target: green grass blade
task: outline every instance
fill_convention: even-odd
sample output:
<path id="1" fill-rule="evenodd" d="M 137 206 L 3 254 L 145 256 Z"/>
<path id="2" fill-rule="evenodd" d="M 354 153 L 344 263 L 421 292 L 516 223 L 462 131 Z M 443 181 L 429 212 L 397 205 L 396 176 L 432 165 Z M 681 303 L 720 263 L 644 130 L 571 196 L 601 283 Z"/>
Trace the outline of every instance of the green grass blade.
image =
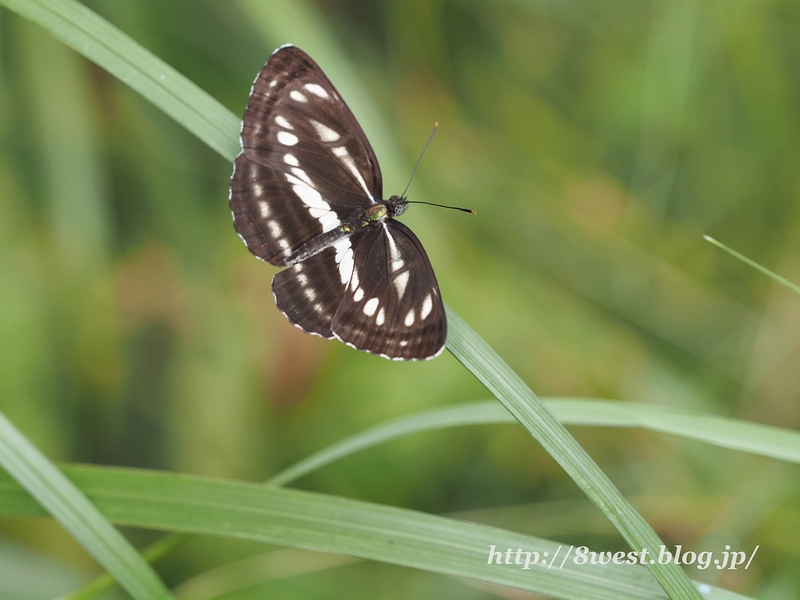
<path id="1" fill-rule="evenodd" d="M 590 599 L 665 598 L 665 594 L 647 570 L 637 565 L 576 565 L 569 561 L 562 568 L 535 566 L 525 571 L 518 565 L 488 565 L 489 548 L 534 551 L 554 556 L 560 544 L 496 528 L 409 510 L 316 493 L 200 477 L 132 469 L 64 465 L 64 472 L 112 522 L 137 527 L 228 537 L 349 555 L 454 576 L 471 578 L 561 598 Z M 43 515 L 41 507 L 10 479 L 0 474 L 0 514 L 32 515 Z M 708 587 L 706 598 L 742 598 L 735 594 Z M 559 554 L 565 556 L 566 546 Z"/>
<path id="2" fill-rule="evenodd" d="M 133 87 L 229 160 L 238 152 L 237 133 L 239 120 L 218 103 L 119 31 L 79 4 L 70 0 L 0 0 L 3 4 L 45 27 L 60 39 Z M 508 367 L 453 311 L 448 309 L 451 333 L 447 347 L 547 449 L 591 499 L 608 517 L 634 549 L 648 548 L 652 551 L 660 542 L 656 534 L 625 500 L 602 472 L 568 433 L 544 408 L 534 394 Z M 700 598 L 685 574 L 677 566 L 656 564 L 649 567 L 671 597 Z"/>
<path id="3" fill-rule="evenodd" d="M 569 433 L 544 406 L 534 393 L 482 339 L 451 308 L 447 307 L 448 329 L 447 347 L 453 354 L 503 405 L 529 432 L 564 469 L 590 499 L 607 517 L 634 550 L 640 551 L 644 548 L 655 554 L 663 543 L 645 520 L 625 499 L 610 480 Z M 672 564 L 659 565 L 657 561 L 647 566 L 671 598 L 702 598 L 680 567 Z"/>
<path id="4" fill-rule="evenodd" d="M 0 465 L 31 495 L 31 502 L 38 502 L 37 510 L 44 510 L 55 518 L 134 598 L 145 600 L 172 597 L 149 565 L 71 481 L 33 445 L 0 412 Z"/>
<path id="5" fill-rule="evenodd" d="M 60 596 L 57 600 L 91 600 L 100 597 L 108 591 L 116 587 L 117 582 L 109 573 L 103 573 L 87 583 L 69 593 Z M 191 534 L 169 534 L 142 550 L 141 555 L 151 565 L 169 554 L 192 538 Z"/>
<path id="6" fill-rule="evenodd" d="M 544 406 L 564 425 L 619 427 L 636 427 L 704 442 L 719 446 L 793 462 L 800 463 L 800 433 L 786 429 L 690 411 L 641 403 L 579 398 L 543 398 Z M 504 408 L 495 401 L 464 404 L 424 411 L 390 421 L 365 430 L 329 446 L 289 467 L 270 478 L 267 483 L 271 485 L 284 485 L 350 454 L 414 433 L 442 428 L 497 423 L 517 423 L 516 419 Z"/>
<path id="7" fill-rule="evenodd" d="M 81 4 L 72 0 L 0 0 L 0 4 L 40 25 L 55 37 L 127 84 L 177 121 L 228 160 L 233 160 L 240 150 L 237 134 L 240 120 L 218 102 L 186 78 L 115 27 Z"/>
<path id="8" fill-rule="evenodd" d="M 800 433 L 788 429 L 669 407 L 641 403 L 568 398 L 546 400 L 545 404 L 562 423 L 574 425 L 622 427 L 636 427 L 695 440 L 727 448 L 761 455 L 800 464 Z"/>
<path id="9" fill-rule="evenodd" d="M 758 263 L 723 244 L 717 240 L 707 235 L 703 235 L 704 239 L 709 242 L 756 269 L 774 280 L 790 289 L 796 293 L 800 294 L 800 286 L 777 274 L 771 271 Z"/>
<path id="10" fill-rule="evenodd" d="M 173 591 L 178 600 L 209 600 L 220 597 L 254 586 L 285 578 L 316 573 L 341 566 L 360 562 L 357 558 L 334 554 L 322 553 L 296 548 L 282 548 L 231 562 L 204 572 L 181 584 Z"/>
<path id="11" fill-rule="evenodd" d="M 494 401 L 490 401 L 423 411 L 375 426 L 331 445 L 285 469 L 268 479 L 267 484 L 277 486 L 285 485 L 328 464 L 353 453 L 411 434 L 428 430 L 474 424 L 501 423 L 509 423 L 516 422 L 509 413 Z"/>
<path id="12" fill-rule="evenodd" d="M 792 462 L 800 463 L 800 432 L 668 407 L 639 403 L 580 398 L 544 398 L 543 403 L 562 424 L 583 426 L 636 427 Z M 517 423 L 516 419 L 503 407 L 493 400 L 423 411 L 393 420 L 365 430 L 329 446 L 271 477 L 266 483 L 275 486 L 285 485 L 346 456 L 407 435 L 436 429 L 469 425 L 504 424 Z M 106 591 L 114 581 L 102 576 L 102 586 L 98 581 L 67 596 L 64 600 L 83 600 L 96 597 L 99 591 Z M 159 548 L 166 543 L 179 543 L 186 540 L 185 534 L 178 534 L 157 542 L 155 546 Z M 145 557 L 151 561 L 151 556 L 145 551 Z"/>

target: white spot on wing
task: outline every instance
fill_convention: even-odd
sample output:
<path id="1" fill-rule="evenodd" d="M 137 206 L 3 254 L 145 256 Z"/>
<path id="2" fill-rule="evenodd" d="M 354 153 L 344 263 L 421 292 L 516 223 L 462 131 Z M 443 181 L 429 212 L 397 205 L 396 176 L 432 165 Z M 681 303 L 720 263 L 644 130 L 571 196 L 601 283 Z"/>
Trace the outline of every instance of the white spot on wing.
<path id="1" fill-rule="evenodd" d="M 279 224 L 274 220 L 270 220 L 267 224 L 271 235 L 275 238 L 279 238 L 282 234 L 282 230 Z"/>
<path id="2" fill-rule="evenodd" d="M 359 283 L 360 283 L 357 271 L 354 269 L 352 274 L 351 283 L 351 289 L 355 289 L 359 287 Z"/>
<path id="3" fill-rule="evenodd" d="M 263 195 L 264 191 L 263 192 L 263 187 L 261 184 L 257 183 L 253 183 L 252 187 L 252 191 L 254 195 L 259 196 Z"/>
<path id="4" fill-rule="evenodd" d="M 364 314 L 368 316 L 373 316 L 377 310 L 379 302 L 378 298 L 372 298 L 367 301 L 363 309 Z"/>
<path id="5" fill-rule="evenodd" d="M 290 170 L 296 177 L 300 179 L 309 186 L 313 188 L 313 184 L 307 173 L 302 169 L 298 167 L 294 167 Z"/>
<path id="6" fill-rule="evenodd" d="M 361 301 L 365 294 L 363 289 L 362 288 L 358 288 L 355 292 L 353 298 L 354 301 L 357 302 Z"/>
<path id="7" fill-rule="evenodd" d="M 283 144 L 288 146 L 292 146 L 298 143 L 299 138 L 293 134 L 285 131 L 279 131 L 276 136 L 278 141 Z"/>
<path id="8" fill-rule="evenodd" d="M 331 210 L 329 204 L 324 200 L 319 192 L 305 183 L 290 175 L 286 176 L 293 184 L 293 190 L 296 194 L 308 207 L 321 209 L 327 211 Z"/>
<path id="9" fill-rule="evenodd" d="M 335 142 L 339 140 L 341 136 L 337 132 L 323 124 L 313 119 L 309 119 L 309 121 L 312 125 L 320 138 L 321 141 L 326 142 Z"/>
<path id="10" fill-rule="evenodd" d="M 270 210 L 269 206 L 267 202 L 262 200 L 258 202 L 259 209 L 261 217 L 267 219 L 270 214 Z"/>
<path id="11" fill-rule="evenodd" d="M 319 85 L 314 83 L 310 83 L 303 86 L 309 92 L 323 99 L 329 99 L 329 94 L 325 89 Z"/>
<path id="12" fill-rule="evenodd" d="M 384 308 L 381 308 L 376 319 L 376 323 L 378 326 L 382 326 L 384 324 L 385 320 L 385 313 Z"/>
<path id="13" fill-rule="evenodd" d="M 396 272 L 404 266 L 404 262 L 396 243 L 391 233 L 390 234 L 387 227 L 384 223 L 383 227 L 387 234 L 387 239 L 389 243 L 389 253 L 391 262 L 390 267 L 392 272 Z"/>
<path id="14" fill-rule="evenodd" d="M 283 116 L 279 115 L 275 117 L 275 121 L 278 125 L 287 129 L 294 129 L 294 128 Z"/>
<path id="15" fill-rule="evenodd" d="M 351 240 L 347 237 L 340 240 L 333 245 L 336 250 L 336 255 L 335 259 L 338 265 L 342 284 L 346 286 L 350 279 L 354 268 L 353 252 L 351 248 Z"/>
<path id="16" fill-rule="evenodd" d="M 425 298 L 422 305 L 421 310 L 420 317 L 424 320 L 431 313 L 432 309 L 432 298 L 430 293 L 428 293 Z"/>
<path id="17" fill-rule="evenodd" d="M 409 279 L 410 275 L 409 271 L 405 271 L 394 278 L 392 282 L 396 290 L 397 290 L 398 298 L 402 299 L 405 293 Z"/>
<path id="18" fill-rule="evenodd" d="M 415 316 L 414 311 L 412 308 L 407 314 L 404 321 L 404 324 L 408 327 L 412 326 L 415 321 Z"/>
<path id="19" fill-rule="evenodd" d="M 304 294 L 309 301 L 313 301 L 314 300 L 316 295 L 315 291 L 311 288 L 310 287 L 304 289 Z"/>
<path id="20" fill-rule="evenodd" d="M 369 198 L 375 200 L 367 188 L 366 182 L 361 174 L 358 170 L 352 158 L 347 150 L 343 145 L 332 149 L 334 155 L 338 157 L 351 174 L 356 178 L 356 180 Z"/>
<path id="21" fill-rule="evenodd" d="M 284 162 L 289 165 L 294 166 L 299 166 L 299 162 L 297 158 L 292 154 L 287 154 L 285 155 L 284 156 Z"/>
<path id="22" fill-rule="evenodd" d="M 316 209 L 310 209 L 311 215 L 319 220 L 324 233 L 332 230 L 340 225 L 340 222 L 335 212 L 331 211 L 323 212 Z"/>
<path id="23" fill-rule="evenodd" d="M 335 212 L 330 209 L 330 205 L 326 202 L 318 191 L 294 175 L 290 174 L 286 174 L 287 180 L 293 184 L 292 188 L 295 193 L 308 208 L 312 217 L 319 220 L 324 232 L 330 231 L 341 224 Z M 293 168 L 292 171 L 298 172 L 307 178 L 305 172 L 297 168 Z"/>
<path id="24" fill-rule="evenodd" d="M 307 99 L 305 95 L 304 95 L 300 92 L 296 90 L 292 90 L 289 95 L 294 100 L 298 102 L 304 103 L 307 102 Z"/>

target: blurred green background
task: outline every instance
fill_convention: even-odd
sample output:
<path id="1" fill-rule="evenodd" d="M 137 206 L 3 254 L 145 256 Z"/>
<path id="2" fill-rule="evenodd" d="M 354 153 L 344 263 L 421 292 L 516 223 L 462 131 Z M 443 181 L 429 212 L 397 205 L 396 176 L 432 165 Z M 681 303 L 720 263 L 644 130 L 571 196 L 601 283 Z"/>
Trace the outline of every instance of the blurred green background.
<path id="1" fill-rule="evenodd" d="M 626 399 L 681 407 L 792 428 L 800 422 L 800 298 L 700 239 L 707 233 L 794 281 L 800 281 L 800 4 L 793 0 L 509 1 L 446 0 L 277 2 L 188 0 L 84 2 L 240 116 L 254 76 L 276 46 L 292 41 L 310 51 L 351 105 L 382 161 L 386 194 L 401 192 L 434 121 L 441 125 L 409 192 L 411 198 L 474 208 L 477 218 L 419 205 L 402 217 L 425 243 L 446 301 L 480 333 L 538 394 Z M 253 258 L 233 230 L 226 197 L 231 165 L 121 83 L 16 15 L 0 9 L 0 408 L 50 457 L 59 460 L 152 468 L 258 481 L 336 440 L 388 419 L 432 407 L 487 398 L 488 394 L 448 353 L 429 363 L 394 363 L 300 333 L 276 310 L 269 287 L 274 268 Z M 767 599 L 800 597 L 800 482 L 796 466 L 636 430 L 573 428 L 573 433 L 668 544 L 694 549 L 761 549 L 749 571 L 688 571 L 694 578 Z M 295 484 L 303 488 L 474 520 L 597 549 L 624 549 L 621 538 L 523 429 L 508 424 L 423 433 L 347 458 Z M 361 563 L 249 588 L 225 598 L 314 598 L 529 597 L 399 567 Z M 94 573 L 96 566 L 57 525 L 45 520 L 0 518 L 0 577 L 17 598 L 42 598 Z M 158 566 L 172 586 L 207 568 L 267 550 L 261 545 L 198 538 Z M 126 530 L 139 546 L 161 534 Z"/>

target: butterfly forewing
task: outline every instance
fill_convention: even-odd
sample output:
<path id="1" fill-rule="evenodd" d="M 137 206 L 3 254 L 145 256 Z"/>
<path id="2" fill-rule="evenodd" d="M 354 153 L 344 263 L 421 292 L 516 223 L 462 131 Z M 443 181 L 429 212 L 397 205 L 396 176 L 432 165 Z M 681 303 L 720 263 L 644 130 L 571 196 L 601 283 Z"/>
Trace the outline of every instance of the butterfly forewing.
<path id="1" fill-rule="evenodd" d="M 337 91 L 316 63 L 301 50 L 288 45 L 276 51 L 256 78 L 245 112 L 241 134 L 244 151 L 249 159 L 309 182 L 334 209 L 348 217 L 355 208 L 382 197 L 382 178 L 376 157 L 358 122 Z"/>
<path id="2" fill-rule="evenodd" d="M 397 221 L 391 220 L 371 229 L 353 246 L 354 256 L 353 272 L 333 321 L 332 330 L 335 336 L 354 347 L 387 357 L 401 359 L 424 359 L 434 357 L 442 351 L 446 338 L 446 322 L 444 309 L 435 275 L 422 245 L 409 228 Z"/>
<path id="3" fill-rule="evenodd" d="M 236 159 L 230 187 L 230 207 L 233 215 L 235 228 L 248 247 L 256 256 L 273 264 L 283 266 L 285 259 L 306 242 L 323 232 L 325 223 L 340 220 L 335 212 L 324 207 L 314 209 L 304 204 L 299 205 L 298 192 L 312 198 L 317 193 L 304 183 L 288 181 L 285 174 L 250 160 L 242 153 Z"/>

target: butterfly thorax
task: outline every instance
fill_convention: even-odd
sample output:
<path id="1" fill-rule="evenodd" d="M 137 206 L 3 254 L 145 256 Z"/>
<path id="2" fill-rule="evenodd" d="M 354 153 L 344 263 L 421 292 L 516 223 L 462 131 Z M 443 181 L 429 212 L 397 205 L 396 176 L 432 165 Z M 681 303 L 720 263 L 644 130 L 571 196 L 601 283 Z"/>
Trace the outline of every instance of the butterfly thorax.
<path id="1" fill-rule="evenodd" d="M 339 241 L 363 229 L 377 226 L 402 213 L 407 209 L 407 202 L 404 197 L 392 196 L 387 200 L 382 200 L 372 204 L 349 220 L 328 231 L 315 237 L 293 252 L 290 256 L 285 259 L 284 264 L 288 266 L 304 261 L 329 247 L 333 246 Z"/>
<path id="2" fill-rule="evenodd" d="M 363 227 L 373 226 L 380 223 L 397 216 L 403 213 L 407 206 L 407 202 L 405 198 L 397 196 L 393 196 L 388 200 L 383 200 L 371 205 L 360 214 L 357 220 Z"/>

